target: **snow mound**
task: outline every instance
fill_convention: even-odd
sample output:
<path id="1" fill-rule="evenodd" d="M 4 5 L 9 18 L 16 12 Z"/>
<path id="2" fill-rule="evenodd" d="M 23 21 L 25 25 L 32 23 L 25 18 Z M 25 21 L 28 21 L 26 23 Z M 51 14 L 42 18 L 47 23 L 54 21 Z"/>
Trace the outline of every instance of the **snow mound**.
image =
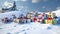
<path id="1" fill-rule="evenodd" d="M 60 9 L 52 12 L 57 14 L 55 15 L 58 17 L 60 17 Z"/>

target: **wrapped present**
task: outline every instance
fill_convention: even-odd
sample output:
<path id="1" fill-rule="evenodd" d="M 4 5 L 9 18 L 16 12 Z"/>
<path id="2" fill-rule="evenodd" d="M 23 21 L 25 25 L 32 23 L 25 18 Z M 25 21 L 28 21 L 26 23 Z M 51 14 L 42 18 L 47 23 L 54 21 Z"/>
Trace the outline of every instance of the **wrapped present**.
<path id="1" fill-rule="evenodd" d="M 19 19 L 14 19 L 15 24 L 16 23 L 19 23 Z"/>
<path id="2" fill-rule="evenodd" d="M 45 24 L 45 19 L 42 19 L 42 23 Z"/>
<path id="3" fill-rule="evenodd" d="M 4 22 L 7 23 L 11 21 L 6 17 L 5 19 L 4 17 Z"/>
<path id="4" fill-rule="evenodd" d="M 31 19 L 28 19 L 28 23 L 32 22 L 31 21 Z"/>
<path id="5" fill-rule="evenodd" d="M 53 23 L 51 24 L 57 24 L 57 20 L 55 19 L 53 19 Z"/>
<path id="6" fill-rule="evenodd" d="M 31 15 L 29 14 L 28 13 L 27 18 L 30 18 Z"/>
<path id="7" fill-rule="evenodd" d="M 52 24 L 52 20 L 45 20 L 45 23 L 48 24 Z"/>
<path id="8" fill-rule="evenodd" d="M 22 20 L 24 19 L 20 18 L 19 20 L 19 24 L 20 22 L 22 25 Z"/>
<path id="9" fill-rule="evenodd" d="M 53 13 L 51 12 L 49 12 L 48 16 L 49 18 L 53 18 Z"/>
<path id="10" fill-rule="evenodd" d="M 42 19 L 38 18 L 37 21 L 37 22 L 41 23 L 39 22 L 42 22 Z"/>
<path id="11" fill-rule="evenodd" d="M 26 19 L 23 19 L 22 21 L 25 25 L 26 23 Z"/>
<path id="12" fill-rule="evenodd" d="M 38 20 L 37 19 L 36 17 L 33 17 L 33 20 L 34 22 Z"/>
<path id="13" fill-rule="evenodd" d="M 45 23 L 48 24 L 52 24 L 52 20 L 54 19 L 51 18 L 49 18 L 45 20 Z"/>
<path id="14" fill-rule="evenodd" d="M 31 18 L 35 15 L 32 14 L 27 14 L 27 18 Z"/>
<path id="15" fill-rule="evenodd" d="M 27 24 L 28 21 L 28 17 L 25 17 L 26 21 Z"/>
<path id="16" fill-rule="evenodd" d="M 48 15 L 44 13 L 43 14 L 42 18 L 45 19 L 49 18 L 48 17 Z"/>
<path id="17" fill-rule="evenodd" d="M 41 18 L 44 16 L 41 14 L 39 14 L 38 17 Z"/>

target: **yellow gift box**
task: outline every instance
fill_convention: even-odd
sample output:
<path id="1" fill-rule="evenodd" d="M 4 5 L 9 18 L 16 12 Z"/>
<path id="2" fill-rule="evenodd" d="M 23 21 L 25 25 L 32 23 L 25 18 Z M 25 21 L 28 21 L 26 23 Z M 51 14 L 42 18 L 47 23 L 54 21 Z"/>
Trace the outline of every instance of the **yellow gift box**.
<path id="1" fill-rule="evenodd" d="M 19 22 L 19 19 L 14 19 L 14 22 L 17 23 Z"/>
<path id="2" fill-rule="evenodd" d="M 46 19 L 45 22 L 47 24 L 52 24 L 52 20 L 50 20 Z"/>

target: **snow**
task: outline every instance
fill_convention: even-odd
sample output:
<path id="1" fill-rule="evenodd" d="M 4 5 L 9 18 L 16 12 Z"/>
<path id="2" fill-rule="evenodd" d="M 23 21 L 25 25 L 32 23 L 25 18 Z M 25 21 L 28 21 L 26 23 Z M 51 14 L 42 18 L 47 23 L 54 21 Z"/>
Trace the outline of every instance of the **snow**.
<path id="1" fill-rule="evenodd" d="M 27 11 L 9 11 L 11 12 L 1 13 L 0 14 L 0 21 L 1 23 L 1 19 L 6 18 L 4 17 L 12 18 L 12 15 L 16 15 L 14 16 L 19 17 L 19 15 L 24 14 L 25 16 L 26 12 Z"/>
<path id="2" fill-rule="evenodd" d="M 57 14 L 55 15 L 58 17 L 60 17 L 60 9 L 52 12 Z"/>
<path id="3" fill-rule="evenodd" d="M 9 8 L 13 6 L 13 4 L 9 2 L 5 1 L 4 4 L 5 7 Z"/>
<path id="4" fill-rule="evenodd" d="M 11 12 L 1 13 L 0 14 L 0 19 L 1 19 L 5 17 L 11 18 L 13 16 L 11 15 L 16 15 L 17 17 L 22 14 L 26 15 L 25 14 L 28 12 L 26 11 L 9 11 Z"/>
<path id="5" fill-rule="evenodd" d="M 5 24 L 1 26 L 0 25 L 1 30 L 0 28 L 0 34 L 8 34 L 6 33 L 15 34 L 49 34 L 47 33 L 52 34 L 60 34 L 60 26 L 56 26 L 47 24 L 41 24 L 36 22 L 36 24 L 34 21 L 33 23 L 27 24 L 21 24 L 23 25 L 14 23 L 9 24 Z M 47 28 L 50 27 L 50 29 Z"/>
<path id="6" fill-rule="evenodd" d="M 14 12 L 10 12 L 2 13 L 0 14 L 0 18 L 9 17 L 9 19 L 12 15 L 13 14 L 17 14 L 17 16 L 19 12 L 15 11 Z"/>
<path id="7" fill-rule="evenodd" d="M 11 18 L 12 14 L 15 14 L 18 18 L 18 15 L 22 14 L 23 13 L 23 14 L 27 12 L 25 12 L 17 11 L 19 12 L 16 11 L 12 12 L 14 11 L 10 12 L 2 13 L 0 15 L 0 34 L 60 34 L 60 25 L 56 25 L 46 24 L 41 24 L 37 22 L 33 22 L 25 24 L 20 24 L 12 22 L 13 23 L 7 24 L 3 24 L 1 21 L 2 18 L 6 17 Z M 60 17 L 59 12 L 60 14 L 60 10 L 57 10 L 52 12 L 56 13 L 57 16 Z"/>
<path id="8" fill-rule="evenodd" d="M 11 18 L 12 14 L 16 15 L 17 17 L 21 14 L 26 14 L 28 12 L 26 11 L 10 11 L 12 12 L 0 13 L 0 19 L 5 18 L 3 17 L 7 17 Z M 56 16 L 60 17 L 59 13 L 60 15 L 60 10 L 55 10 L 57 11 L 53 11 L 51 12 L 56 13 Z M 45 13 L 48 14 L 48 13 L 49 12 Z M 39 13 L 41 13 L 40 11 Z"/>

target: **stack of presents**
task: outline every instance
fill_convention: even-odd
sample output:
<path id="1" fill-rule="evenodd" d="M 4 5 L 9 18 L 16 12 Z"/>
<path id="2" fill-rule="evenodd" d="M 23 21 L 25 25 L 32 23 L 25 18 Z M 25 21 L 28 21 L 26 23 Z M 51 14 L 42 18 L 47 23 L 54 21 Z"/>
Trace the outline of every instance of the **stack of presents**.
<path id="1" fill-rule="evenodd" d="M 6 17 L 2 19 L 2 22 L 7 23 L 12 22 L 24 24 L 22 23 L 29 23 L 36 22 L 46 24 L 57 24 L 58 23 L 57 16 L 56 17 L 55 13 L 49 12 L 48 14 L 44 13 L 41 13 L 33 11 L 32 12 L 28 12 L 26 15 L 22 14 L 18 16 L 20 17 L 17 17 L 14 15 L 13 14 L 11 18 Z"/>

